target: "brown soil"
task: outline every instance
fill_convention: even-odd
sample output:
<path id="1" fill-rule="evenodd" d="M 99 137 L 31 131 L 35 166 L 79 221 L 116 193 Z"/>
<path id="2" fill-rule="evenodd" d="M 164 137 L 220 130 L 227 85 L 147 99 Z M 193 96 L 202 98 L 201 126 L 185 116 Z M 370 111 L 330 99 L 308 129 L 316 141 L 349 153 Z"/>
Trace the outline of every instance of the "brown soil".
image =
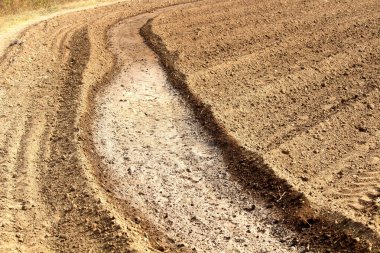
<path id="1" fill-rule="evenodd" d="M 118 198 L 127 202 L 129 207 L 139 211 L 136 221 L 146 220 L 163 231 L 179 247 L 191 247 L 195 252 L 298 252 L 303 249 L 292 245 L 295 234 L 275 223 L 279 218 L 275 211 L 266 207 L 264 203 L 251 198 L 250 194 L 244 191 L 238 183 L 232 179 L 219 149 L 210 143 L 210 139 L 181 98 L 171 87 L 170 83 L 166 80 L 166 75 L 153 51 L 145 44 L 139 33 L 140 28 L 146 23 L 148 19 L 157 15 L 159 11 L 141 15 L 122 21 L 111 30 L 112 51 L 118 56 L 120 69 L 109 85 L 98 95 L 96 128 L 94 130 L 97 152 L 103 156 L 103 161 L 108 167 L 103 173 L 108 183 L 107 188 Z M 161 12 L 170 10 L 161 8 Z"/>
<path id="2" fill-rule="evenodd" d="M 378 141 L 379 7 L 375 1 L 347 2 L 281 2 L 205 1 L 168 10 L 143 29 L 144 36 L 159 54 L 181 96 L 171 89 L 154 55 L 142 43 L 135 30 L 158 12 L 133 19 L 128 18 L 167 6 L 187 2 L 183 0 L 137 1 L 68 14 L 39 23 L 24 32 L 0 60 L 0 205 L 0 252 L 113 252 L 202 251 L 252 252 L 279 251 L 352 252 L 379 251 L 378 228 Z M 246 222 L 252 235 L 242 232 Z M 218 225 L 223 239 L 215 234 Z M 110 36 L 114 55 L 109 49 Z M 134 50 L 126 50 L 131 42 Z"/>
<path id="3" fill-rule="evenodd" d="M 1 96 L 0 105 L 0 163 L 1 169 L 0 178 L 2 186 L 0 190 L 0 252 L 36 252 L 59 251 L 63 252 L 108 251 L 118 252 L 131 250 L 148 251 L 155 251 L 156 244 L 151 244 L 148 239 L 131 220 L 118 210 L 117 201 L 107 195 L 106 189 L 101 188 L 100 183 L 94 176 L 99 167 L 92 153 L 89 126 L 91 122 L 92 94 L 97 86 L 101 85 L 106 73 L 111 71 L 114 65 L 112 55 L 107 49 L 106 34 L 110 26 L 122 18 L 131 16 L 181 1 L 161 1 L 157 3 L 132 3 L 94 9 L 70 14 L 39 23 L 26 31 L 18 39 L 23 42 L 11 46 L 1 60 L 0 69 L 0 92 Z"/>
<path id="4" fill-rule="evenodd" d="M 375 1 L 348 2 L 334 1 L 303 1 L 277 2 L 216 1 L 211 4 L 203 2 L 181 11 L 166 13 L 153 20 L 145 29 L 144 33 L 149 42 L 163 58 L 163 63 L 171 72 L 171 78 L 197 108 L 198 114 L 207 111 L 201 118 L 230 154 L 229 159 L 244 160 L 246 171 L 237 175 L 246 186 L 259 192 L 271 190 L 274 195 L 281 196 L 286 207 L 294 207 L 294 193 L 303 193 L 301 208 L 311 207 L 314 212 L 300 215 L 309 223 L 319 221 L 311 226 L 316 228 L 320 222 L 344 227 L 347 233 L 378 240 L 380 225 L 379 129 L 379 50 L 379 4 Z M 258 185 L 257 177 L 266 174 Z"/>

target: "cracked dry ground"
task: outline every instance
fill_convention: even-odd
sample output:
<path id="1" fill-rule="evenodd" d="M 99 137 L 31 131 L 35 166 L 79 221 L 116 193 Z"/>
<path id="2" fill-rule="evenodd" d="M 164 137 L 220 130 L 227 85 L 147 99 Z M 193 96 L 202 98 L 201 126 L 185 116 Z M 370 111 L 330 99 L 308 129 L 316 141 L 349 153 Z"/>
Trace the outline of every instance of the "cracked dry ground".
<path id="1" fill-rule="evenodd" d="M 347 2 L 293 1 L 203 1 L 182 5 L 185 1 L 133 1 L 69 14 L 38 23 L 24 32 L 19 38 L 23 43 L 9 48 L 0 63 L 0 252 L 130 252 L 275 252 L 354 252 L 379 251 L 378 218 L 379 162 L 378 153 L 379 7 L 376 1 Z M 141 33 L 159 55 L 168 73 L 169 83 L 157 57 L 145 44 L 138 31 L 141 26 Z"/>

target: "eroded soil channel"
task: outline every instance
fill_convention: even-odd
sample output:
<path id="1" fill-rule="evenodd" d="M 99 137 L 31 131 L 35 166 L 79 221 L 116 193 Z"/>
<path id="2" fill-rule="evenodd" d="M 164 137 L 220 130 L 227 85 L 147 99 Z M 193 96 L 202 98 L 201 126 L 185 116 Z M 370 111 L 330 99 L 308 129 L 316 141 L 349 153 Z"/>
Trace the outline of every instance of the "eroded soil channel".
<path id="1" fill-rule="evenodd" d="M 220 150 L 210 144 L 210 139 L 194 118 L 191 110 L 171 86 L 155 54 L 144 42 L 138 30 L 151 18 L 159 14 L 155 12 L 141 15 L 121 22 L 112 29 L 110 33 L 113 53 L 118 57 L 119 72 L 108 86 L 97 97 L 97 117 L 94 128 L 97 151 L 108 165 L 108 169 L 103 176 L 109 179 L 111 191 L 119 198 L 124 199 L 143 214 L 141 218 L 152 224 L 171 238 L 180 246 L 199 252 L 284 252 L 301 250 L 290 246 L 293 235 L 283 228 L 274 225 L 275 215 L 260 202 L 253 203 L 252 199 L 228 173 Z"/>

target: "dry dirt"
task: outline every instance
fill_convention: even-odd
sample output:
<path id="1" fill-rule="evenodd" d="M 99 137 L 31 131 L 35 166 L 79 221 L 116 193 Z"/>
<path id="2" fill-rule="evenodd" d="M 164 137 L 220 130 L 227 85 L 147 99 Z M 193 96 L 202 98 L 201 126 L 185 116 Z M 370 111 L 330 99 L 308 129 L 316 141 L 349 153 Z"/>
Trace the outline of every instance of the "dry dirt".
<path id="1" fill-rule="evenodd" d="M 110 26 L 121 19 L 181 1 L 161 1 L 157 3 L 129 3 L 111 7 L 103 7 L 58 17 L 40 23 L 27 30 L 18 38 L 22 43 L 11 46 L 1 60 L 0 69 L 0 104 L 0 143 L 1 180 L 0 197 L 0 252 L 34 252 L 38 251 L 85 252 L 114 251 L 118 252 L 127 250 L 152 251 L 161 246 L 149 242 L 148 235 L 144 236 L 123 213 L 118 211 L 117 200 L 113 200 L 101 186 L 95 176 L 100 167 L 91 145 L 92 139 L 89 129 L 91 122 L 92 98 L 96 88 L 102 84 L 106 75 L 114 67 L 112 54 L 107 50 L 106 34 Z"/>
<path id="2" fill-rule="evenodd" d="M 154 20 L 146 29 L 155 34 L 151 40 L 152 45 L 164 59 L 163 63 L 171 70 L 172 78 L 185 93 L 192 94 L 191 100 L 210 112 L 212 124 L 220 125 L 219 134 L 242 149 L 243 156 L 252 156 L 252 167 L 264 167 L 272 171 L 275 177 L 284 178 L 294 191 L 303 193 L 317 213 L 341 215 L 351 221 L 353 231 L 362 225 L 378 236 L 380 229 L 380 109 L 379 91 L 380 69 L 380 6 L 377 0 L 363 1 L 226 1 L 202 2 L 191 8 L 164 14 Z"/>
<path id="3" fill-rule="evenodd" d="M 34 25 L 21 34 L 0 60 L 0 241 L 0 252 L 253 252 L 379 252 L 379 99 L 379 35 L 380 7 L 376 1 L 206 1 L 160 9 L 167 6 L 188 2 L 184 0 L 136 1 L 67 14 Z M 138 32 L 140 26 L 142 35 L 159 56 L 164 68 L 160 67 L 158 58 L 144 43 Z"/>
<path id="4" fill-rule="evenodd" d="M 295 246 L 291 247 L 294 234 L 280 226 L 276 226 L 273 221 L 278 219 L 272 210 L 265 207 L 263 203 L 253 202 L 251 198 L 231 176 L 228 172 L 220 150 L 210 144 L 210 139 L 194 117 L 178 93 L 174 92 L 157 58 L 139 34 L 139 29 L 152 17 L 159 13 L 156 12 L 137 16 L 122 22 L 113 28 L 110 36 L 114 54 L 118 56 L 120 69 L 110 84 L 98 96 L 95 138 L 98 153 L 103 154 L 103 162 L 109 166 L 103 173 L 109 183 L 107 187 L 120 199 L 124 199 L 130 207 L 141 212 L 136 218 L 148 220 L 172 239 L 174 243 L 180 247 L 187 245 L 197 252 L 300 252 Z"/>
<path id="5" fill-rule="evenodd" d="M 11 15 L 0 16 L 0 55 L 3 55 L 5 51 L 8 47 L 10 43 L 15 40 L 20 33 L 27 28 L 32 25 L 51 18 L 68 13 L 93 8 L 100 7 L 116 3 L 122 1 L 110 0 L 86 0 L 82 1 L 78 1 L 62 4 L 62 3 L 50 8 L 33 10 L 27 11 L 20 10 L 21 12 L 17 14 Z"/>

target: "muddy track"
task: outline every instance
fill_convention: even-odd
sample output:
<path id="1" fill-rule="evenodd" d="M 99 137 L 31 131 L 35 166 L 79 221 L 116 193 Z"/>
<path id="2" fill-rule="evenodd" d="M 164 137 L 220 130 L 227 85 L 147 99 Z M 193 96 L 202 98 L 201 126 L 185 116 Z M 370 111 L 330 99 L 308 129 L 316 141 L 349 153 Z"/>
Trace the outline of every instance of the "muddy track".
<path id="1" fill-rule="evenodd" d="M 184 3 L 188 1 L 161 1 L 157 3 L 134 1 L 127 3 L 70 14 L 39 23 L 24 32 L 20 38 L 23 43 L 9 48 L 0 63 L 0 125 L 0 181 L 3 186 L 0 190 L 0 251 L 11 252 L 53 251 L 64 252 L 119 252 L 194 251 L 205 252 L 225 250 L 229 252 L 297 251 L 314 250 L 318 251 L 351 252 L 378 251 L 377 236 L 360 224 L 353 230 L 351 222 L 338 214 L 321 214 L 313 216 L 307 199 L 260 162 L 262 158 L 246 151 L 227 135 L 214 118 L 211 110 L 200 101 L 188 90 L 182 73 L 172 67 L 171 62 L 175 57 L 163 47 L 159 38 L 152 31 L 149 22 L 141 32 L 160 57 L 177 92 L 168 83 L 156 57 L 143 43 L 137 31 L 146 21 L 162 12 L 186 7 L 184 5 L 165 10 L 161 7 Z M 191 199 L 185 199 L 192 184 L 196 185 L 194 195 L 198 202 L 195 206 Z M 125 49 L 136 43 L 133 58 Z M 140 145 L 141 138 L 146 138 L 148 144 Z M 139 82 L 148 82 L 142 91 Z M 193 166 L 197 172 L 190 172 L 185 169 Z M 154 173 L 148 170 L 153 168 L 160 168 Z M 170 203 L 160 207 L 160 201 Z M 170 140 L 183 149 L 175 148 Z M 143 80 L 137 79 L 135 70 Z M 163 128 L 158 130 L 154 122 Z M 172 129 L 172 138 L 167 137 Z M 182 156 L 185 151 L 192 154 Z M 125 40 L 127 30 L 130 36 Z M 183 218 L 180 212 L 187 212 Z M 123 109 L 126 102 L 131 104 Z M 162 93 L 164 99 L 156 93 Z"/>

